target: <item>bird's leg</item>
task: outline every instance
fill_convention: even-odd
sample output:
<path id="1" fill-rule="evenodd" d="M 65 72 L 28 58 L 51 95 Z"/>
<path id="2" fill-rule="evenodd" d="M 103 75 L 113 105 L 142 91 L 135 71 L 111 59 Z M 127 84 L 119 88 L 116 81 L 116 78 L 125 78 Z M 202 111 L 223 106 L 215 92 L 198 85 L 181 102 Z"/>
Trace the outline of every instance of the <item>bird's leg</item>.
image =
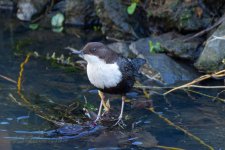
<path id="1" fill-rule="evenodd" d="M 123 115 L 124 106 L 126 97 L 124 96 L 122 96 L 122 101 L 120 114 L 118 118 L 118 121 L 112 126 L 114 126 L 118 125 L 122 127 L 125 126 L 126 126 L 123 121 L 122 119 Z"/>
<path id="2" fill-rule="evenodd" d="M 95 121 L 96 122 L 100 119 L 101 115 L 102 107 L 103 106 L 105 111 L 108 112 L 110 108 L 106 105 L 104 93 L 99 90 L 98 93 L 101 99 L 101 103 L 100 104 L 98 113 L 97 117 Z"/>
<path id="3" fill-rule="evenodd" d="M 98 114 L 94 122 L 96 123 L 100 118 L 101 117 L 101 113 L 103 104 L 103 100 L 102 99 L 99 107 L 99 109 Z"/>
<path id="4" fill-rule="evenodd" d="M 99 90 L 98 93 L 100 97 L 105 111 L 108 112 L 110 108 L 107 106 L 105 99 L 104 93 Z"/>

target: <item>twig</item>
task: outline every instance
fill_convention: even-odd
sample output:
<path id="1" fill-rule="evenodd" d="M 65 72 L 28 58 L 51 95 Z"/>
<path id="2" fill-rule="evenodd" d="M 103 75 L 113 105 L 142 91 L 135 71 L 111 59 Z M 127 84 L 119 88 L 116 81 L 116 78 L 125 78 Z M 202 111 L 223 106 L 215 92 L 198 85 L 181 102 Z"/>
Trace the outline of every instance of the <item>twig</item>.
<path id="1" fill-rule="evenodd" d="M 225 99 L 224 99 L 217 97 L 212 96 L 199 92 L 193 90 L 187 89 L 186 88 L 187 91 L 195 93 L 206 97 L 212 98 L 214 101 L 216 99 L 224 103 L 225 101 Z"/>
<path id="2" fill-rule="evenodd" d="M 22 104 L 19 102 L 17 100 L 10 92 L 8 96 L 12 99 L 10 100 L 12 100 L 16 103 L 21 106 Z"/>
<path id="3" fill-rule="evenodd" d="M 199 88 L 208 89 L 218 89 L 222 88 L 223 89 L 224 88 L 225 90 L 225 86 L 207 86 L 193 85 L 189 85 L 189 87 Z M 135 86 L 133 87 L 138 88 L 153 89 L 167 89 L 176 88 L 174 87 L 159 87 L 145 86 Z"/>
<path id="4" fill-rule="evenodd" d="M 225 77 L 225 70 L 222 70 L 213 74 L 208 74 L 201 76 L 198 78 L 188 83 L 178 87 L 176 87 L 164 93 L 164 95 L 168 94 L 176 90 L 184 88 L 193 86 L 198 87 L 198 86 L 192 84 L 195 84 L 201 81 L 211 78 L 215 78 L 215 79 L 223 77 Z M 222 88 L 221 86 L 220 88 Z"/>
<path id="5" fill-rule="evenodd" d="M 204 75 L 206 76 L 201 76 L 201 77 L 196 79 L 191 82 L 178 87 L 176 87 L 164 93 L 164 95 L 168 94 L 176 90 L 181 89 L 187 87 L 191 85 L 199 82 L 209 78 L 212 76 L 209 75 Z"/>
<path id="6" fill-rule="evenodd" d="M 51 123 L 55 123 L 56 121 L 44 114 L 39 106 L 31 104 L 29 100 L 21 93 L 21 89 L 22 83 L 21 85 L 24 70 L 25 64 L 27 64 L 32 54 L 30 53 L 28 53 L 25 59 L 20 65 L 20 70 L 18 79 L 17 84 L 17 92 L 20 97 L 23 101 L 23 103 L 24 103 L 29 107 L 27 108 L 32 108 L 33 111 L 36 112 L 37 115 L 43 118 L 48 121 L 53 122 Z M 18 103 L 21 103 L 17 101 L 15 101 Z M 14 101 L 16 100 L 14 99 L 13 99 Z M 12 99 L 12 96 L 11 97 Z"/>
<path id="7" fill-rule="evenodd" d="M 217 97 L 216 95 L 215 99 L 212 100 L 214 101 L 219 98 L 220 94 L 221 94 L 225 92 L 225 90 L 220 91 L 218 94 L 217 92 Z"/>
<path id="8" fill-rule="evenodd" d="M 14 80 L 10 78 L 0 74 L 0 77 L 10 82 L 17 84 L 18 83 Z"/>
<path id="9" fill-rule="evenodd" d="M 48 13 L 49 13 L 52 8 L 54 4 L 54 0 L 51 0 L 50 6 L 47 7 L 44 14 L 43 14 L 31 21 L 31 23 L 34 23 L 40 20 L 46 16 L 47 14 Z"/>
<path id="10" fill-rule="evenodd" d="M 191 40 L 197 37 L 201 36 L 205 34 L 211 30 L 215 28 L 221 24 L 221 22 L 222 24 L 225 19 L 225 13 L 216 23 L 208 28 L 206 28 L 206 29 L 201 31 L 190 37 L 182 41 L 186 42 Z"/>
<path id="11" fill-rule="evenodd" d="M 206 44 L 208 44 L 208 43 L 213 41 L 216 40 L 225 40 L 225 36 L 220 37 L 218 36 L 214 36 L 213 34 L 212 39 L 208 40 Z"/>
<path id="12" fill-rule="evenodd" d="M 155 147 L 166 150 L 185 150 L 181 148 L 171 147 L 159 145 L 155 146 Z"/>
<path id="13" fill-rule="evenodd" d="M 17 84 L 17 92 L 20 96 L 21 90 L 21 85 L 23 73 L 25 64 L 29 61 L 31 54 L 32 53 L 29 53 L 24 61 L 24 63 L 23 61 L 20 65 L 20 70 L 18 79 Z"/>
<path id="14" fill-rule="evenodd" d="M 152 108 L 148 108 L 148 110 L 156 115 L 163 120 L 169 125 L 183 132 L 187 135 L 192 138 L 196 141 L 202 145 L 206 147 L 210 150 L 214 150 L 215 149 L 211 146 L 207 144 L 202 140 L 198 137 L 194 135 L 185 129 L 175 124 L 171 121 L 165 117 L 155 111 L 153 107 Z"/>

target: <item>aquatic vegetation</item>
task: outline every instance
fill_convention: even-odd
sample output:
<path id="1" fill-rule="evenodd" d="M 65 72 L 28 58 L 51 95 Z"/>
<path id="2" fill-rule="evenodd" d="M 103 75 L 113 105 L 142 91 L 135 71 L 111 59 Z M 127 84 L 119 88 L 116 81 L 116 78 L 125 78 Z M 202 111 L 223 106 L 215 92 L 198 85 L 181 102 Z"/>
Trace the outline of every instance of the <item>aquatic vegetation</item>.
<path id="1" fill-rule="evenodd" d="M 54 52 L 51 54 L 47 53 L 46 57 L 44 58 L 46 59 L 50 61 L 51 61 L 52 66 L 56 67 L 60 67 L 61 68 L 67 72 L 74 72 L 81 68 L 77 65 L 71 60 L 71 57 L 66 57 L 62 54 L 57 57 L 56 54 L 56 52 Z"/>

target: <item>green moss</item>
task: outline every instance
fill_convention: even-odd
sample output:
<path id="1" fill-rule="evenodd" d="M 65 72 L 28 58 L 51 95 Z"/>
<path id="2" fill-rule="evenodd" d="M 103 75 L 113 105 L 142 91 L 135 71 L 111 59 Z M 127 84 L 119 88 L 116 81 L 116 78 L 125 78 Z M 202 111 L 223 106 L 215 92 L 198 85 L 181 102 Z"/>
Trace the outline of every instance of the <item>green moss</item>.
<path id="1" fill-rule="evenodd" d="M 93 30 L 97 32 L 97 31 L 101 31 L 101 26 L 93 26 Z"/>
<path id="2" fill-rule="evenodd" d="M 84 108 L 86 108 L 88 110 L 96 111 L 97 109 L 95 106 L 89 103 L 85 103 L 87 104 L 84 104 Z"/>
<path id="3" fill-rule="evenodd" d="M 147 17 L 151 17 L 153 14 L 151 10 L 149 8 L 147 11 Z"/>
<path id="4" fill-rule="evenodd" d="M 180 16 L 179 21 L 180 27 L 185 26 L 189 23 L 188 22 L 192 17 L 192 15 L 193 11 L 188 9 L 186 9 L 180 13 L 182 13 Z"/>

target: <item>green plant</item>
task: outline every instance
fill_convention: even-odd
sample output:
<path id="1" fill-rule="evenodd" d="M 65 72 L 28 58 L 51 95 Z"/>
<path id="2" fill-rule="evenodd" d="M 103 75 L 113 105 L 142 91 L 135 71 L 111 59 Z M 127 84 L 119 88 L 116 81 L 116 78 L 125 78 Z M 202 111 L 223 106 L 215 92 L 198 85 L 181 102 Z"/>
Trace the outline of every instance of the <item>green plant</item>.
<path id="1" fill-rule="evenodd" d="M 130 6 L 128 6 L 127 11 L 128 14 L 130 15 L 134 14 L 134 13 L 136 9 L 137 4 L 138 3 L 134 2 L 133 3 L 132 2 Z"/>
<path id="2" fill-rule="evenodd" d="M 152 53 L 163 52 L 164 50 L 162 48 L 160 43 L 158 42 L 157 42 L 154 44 L 150 39 L 149 43 L 149 47 L 150 53 Z"/>
<path id="3" fill-rule="evenodd" d="M 51 24 L 53 28 L 51 29 L 55 32 L 62 32 L 63 30 L 63 23 L 65 19 L 64 15 L 61 13 L 57 13 L 57 14 L 53 16 L 51 20 Z"/>
<path id="4" fill-rule="evenodd" d="M 129 15 L 133 15 L 137 7 L 137 5 L 139 1 L 140 0 L 133 0 L 131 4 L 127 7 L 127 12 Z"/>
<path id="5" fill-rule="evenodd" d="M 32 23 L 34 24 L 30 24 L 29 27 L 30 29 L 34 30 L 38 29 L 39 25 L 40 24 Z"/>

